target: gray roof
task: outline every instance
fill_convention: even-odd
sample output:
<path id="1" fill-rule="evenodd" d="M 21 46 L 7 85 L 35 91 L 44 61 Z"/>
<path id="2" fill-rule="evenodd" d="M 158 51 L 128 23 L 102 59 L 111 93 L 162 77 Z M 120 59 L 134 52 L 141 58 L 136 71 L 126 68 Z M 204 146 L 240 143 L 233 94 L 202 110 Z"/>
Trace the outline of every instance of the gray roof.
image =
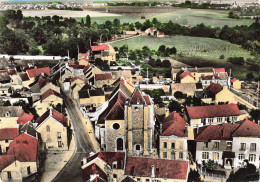
<path id="1" fill-rule="evenodd" d="M 102 88 L 97 88 L 99 89 L 89 90 L 89 93 L 90 97 L 95 96 L 104 96 L 104 92 Z"/>
<path id="2" fill-rule="evenodd" d="M 30 80 L 27 73 L 20 73 L 19 75 L 22 81 L 26 81 Z"/>
<path id="3" fill-rule="evenodd" d="M 24 111 L 21 106 L 0 106 L 0 117 L 19 117 L 23 115 Z"/>
<path id="4" fill-rule="evenodd" d="M 0 73 L 0 82 L 4 82 L 12 80 L 11 79 L 11 78 L 5 71 L 4 73 Z"/>
<path id="5" fill-rule="evenodd" d="M 19 126 L 19 132 L 20 134 L 25 133 L 26 133 L 34 137 L 37 137 L 37 132 L 34 128 L 33 123 L 29 122 L 22 124 Z"/>
<path id="6" fill-rule="evenodd" d="M 9 67 L 10 66 L 10 62 L 9 62 L 5 59 L 0 59 L 0 69 L 3 70 Z"/>

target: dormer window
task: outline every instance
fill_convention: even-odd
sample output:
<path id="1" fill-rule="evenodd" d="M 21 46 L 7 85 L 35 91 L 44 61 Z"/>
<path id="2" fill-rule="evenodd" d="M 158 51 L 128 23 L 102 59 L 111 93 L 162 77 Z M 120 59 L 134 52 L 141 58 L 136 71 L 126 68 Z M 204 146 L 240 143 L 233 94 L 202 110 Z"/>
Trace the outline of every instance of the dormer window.
<path id="1" fill-rule="evenodd" d="M 115 169 L 117 169 L 117 161 L 114 161 L 112 164 L 112 168 Z"/>
<path id="2" fill-rule="evenodd" d="M 8 111 L 5 113 L 5 117 L 10 117 L 10 111 Z"/>
<path id="3" fill-rule="evenodd" d="M 138 98 L 137 100 L 137 104 L 140 104 L 140 100 Z"/>

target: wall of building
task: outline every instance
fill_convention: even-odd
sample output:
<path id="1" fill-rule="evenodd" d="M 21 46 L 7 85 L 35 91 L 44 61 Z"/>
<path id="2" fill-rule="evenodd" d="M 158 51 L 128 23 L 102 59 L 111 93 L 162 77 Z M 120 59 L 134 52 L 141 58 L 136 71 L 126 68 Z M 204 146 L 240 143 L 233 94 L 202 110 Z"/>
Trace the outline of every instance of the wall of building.
<path id="1" fill-rule="evenodd" d="M 42 140 L 46 145 L 46 147 L 50 150 L 68 150 L 68 143 L 67 128 L 65 127 L 60 123 L 56 121 L 55 122 L 53 118 L 49 118 L 36 128 L 36 131 L 40 133 L 41 135 Z M 58 141 L 60 141 L 62 142 L 62 146 L 60 148 L 58 145 Z M 58 136 L 57 132 L 60 132 L 61 133 L 60 138 Z M 47 129 L 47 125 L 50 129 L 48 132 Z"/>

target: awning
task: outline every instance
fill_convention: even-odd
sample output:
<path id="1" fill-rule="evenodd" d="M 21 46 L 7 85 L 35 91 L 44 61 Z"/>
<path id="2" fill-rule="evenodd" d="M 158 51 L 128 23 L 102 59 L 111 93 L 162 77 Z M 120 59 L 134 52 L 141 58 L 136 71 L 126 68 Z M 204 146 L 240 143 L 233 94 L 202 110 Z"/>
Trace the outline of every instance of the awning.
<path id="1" fill-rule="evenodd" d="M 235 158 L 235 152 L 227 151 L 223 151 L 222 159 L 227 158 Z"/>

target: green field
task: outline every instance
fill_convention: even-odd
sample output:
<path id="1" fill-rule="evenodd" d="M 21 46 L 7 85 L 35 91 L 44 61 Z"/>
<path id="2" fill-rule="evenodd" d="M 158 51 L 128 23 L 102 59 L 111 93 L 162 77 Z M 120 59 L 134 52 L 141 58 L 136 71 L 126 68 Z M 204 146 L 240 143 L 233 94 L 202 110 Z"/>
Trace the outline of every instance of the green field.
<path id="1" fill-rule="evenodd" d="M 157 51 L 160 45 L 165 45 L 169 47 L 176 46 L 178 56 L 173 57 L 176 59 L 186 64 L 194 66 L 210 66 L 219 67 L 232 68 L 233 75 L 241 79 L 245 78 L 246 73 L 251 72 L 249 68 L 251 66 L 247 65 L 242 66 L 233 64 L 226 60 L 230 57 L 236 57 L 253 58 L 250 54 L 250 52 L 244 49 L 238 45 L 229 43 L 229 42 L 218 39 L 206 38 L 197 37 L 181 36 L 175 36 L 171 38 L 161 38 L 143 37 L 139 37 L 122 41 L 111 43 L 112 46 L 120 47 L 127 43 L 129 50 L 141 49 L 144 46 L 148 46 L 149 48 Z M 224 55 L 224 59 L 219 59 L 220 55 Z M 257 76 L 259 74 L 256 72 L 253 73 Z"/>
<path id="2" fill-rule="evenodd" d="M 108 20 L 112 21 L 116 18 L 120 20 L 120 23 L 134 23 L 138 21 L 141 22 L 145 21 L 144 20 L 140 18 L 138 18 L 127 16 L 107 16 L 105 17 L 91 17 L 91 21 L 92 23 L 95 22 L 99 24 L 103 24 L 104 23 Z M 83 18 L 84 22 L 86 22 L 86 17 L 79 17 L 80 18 L 76 18 L 77 21 L 81 21 L 82 18 Z"/>
<path id="3" fill-rule="evenodd" d="M 252 24 L 255 20 L 247 19 L 238 19 L 240 20 L 227 18 L 229 10 L 218 10 L 198 9 L 181 9 L 179 10 L 173 11 L 168 13 L 164 13 L 158 14 L 154 16 L 155 17 L 160 21 L 163 22 L 167 22 L 171 20 L 173 21 L 171 22 L 177 23 L 183 25 L 187 25 L 192 26 L 203 23 L 206 25 L 216 26 L 214 27 L 221 26 L 219 27 L 226 25 L 232 26 L 241 25 L 248 25 Z M 153 19 L 154 18 L 152 17 L 149 19 Z"/>

